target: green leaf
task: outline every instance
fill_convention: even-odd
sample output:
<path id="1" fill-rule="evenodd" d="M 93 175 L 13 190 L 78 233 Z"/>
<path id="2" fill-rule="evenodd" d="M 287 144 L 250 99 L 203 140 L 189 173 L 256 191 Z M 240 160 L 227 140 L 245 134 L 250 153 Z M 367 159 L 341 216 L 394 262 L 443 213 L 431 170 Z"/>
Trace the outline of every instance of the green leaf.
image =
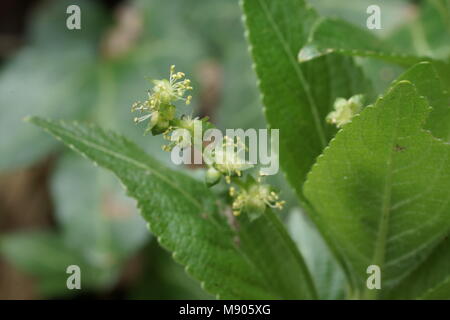
<path id="1" fill-rule="evenodd" d="M 280 159 L 282 168 L 287 174 L 288 180 L 297 190 L 298 194 L 302 197 L 299 189 L 316 158 L 334 135 L 336 131 L 335 127 L 326 123 L 325 119 L 337 97 L 348 98 L 357 93 L 367 93 L 370 99 L 371 88 L 359 68 L 355 66 L 352 59 L 335 55 L 329 55 L 315 61 L 301 65 L 296 60 L 297 53 L 305 43 L 311 26 L 317 17 L 316 13 L 301 0 L 272 1 L 268 0 L 246 0 L 242 2 L 249 43 L 265 108 L 265 114 L 269 127 L 281 129 L 280 148 Z"/>
<path id="2" fill-rule="evenodd" d="M 426 260 L 436 246 L 447 236 L 450 229 L 450 190 L 449 186 L 450 166 L 450 146 L 421 129 L 430 110 L 426 98 L 420 97 L 413 85 L 408 81 L 400 81 L 382 98 L 373 106 L 367 107 L 338 133 L 313 168 L 304 187 L 305 194 L 322 220 L 327 222 L 324 227 L 333 240 L 354 276 L 355 281 L 361 289 L 365 287 L 367 277 L 366 270 L 369 265 L 379 265 L 382 273 L 382 293 L 387 292 L 414 269 Z M 374 291 L 368 291 L 365 297 L 372 297 Z"/>
<path id="3" fill-rule="evenodd" d="M 419 94 L 427 98 L 428 102 L 432 109 L 423 128 L 430 130 L 434 136 L 450 142 L 450 97 L 449 92 L 445 89 L 433 64 L 428 62 L 422 62 L 412 67 L 399 77 L 398 81 L 407 80 L 414 84 Z"/>
<path id="4" fill-rule="evenodd" d="M 259 83 L 266 119 L 270 128 L 277 128 L 281 130 L 280 145 L 280 164 L 287 177 L 288 181 L 295 191 L 305 209 L 312 210 L 307 204 L 301 188 L 309 171 L 317 158 L 336 132 L 336 128 L 326 122 L 326 116 L 332 110 L 335 99 L 339 97 L 348 98 L 356 94 L 364 93 L 369 102 L 372 97 L 372 88 L 360 69 L 354 65 L 352 58 L 331 54 L 307 63 L 298 64 L 297 55 L 301 47 L 305 45 L 310 30 L 317 17 L 316 12 L 302 0 L 273 1 L 269 0 L 242 0 L 242 4 L 249 45 Z M 328 245 L 333 248 L 334 244 L 327 239 Z M 312 215 L 313 219 L 318 215 Z"/>
<path id="5" fill-rule="evenodd" d="M 423 263 L 390 292 L 382 298 L 389 299 L 413 299 L 417 298 L 422 299 L 449 299 L 450 295 L 450 243 L 448 235 L 437 247 L 424 263 Z"/>
<path id="6" fill-rule="evenodd" d="M 406 66 L 409 66 L 425 60 L 431 60 L 431 58 L 425 57 L 419 57 L 395 49 L 389 46 L 388 42 L 383 42 L 372 33 L 366 30 L 359 28 L 339 19 L 324 18 L 317 21 L 311 32 L 308 42 L 298 53 L 298 60 L 301 62 L 309 61 L 334 52 L 346 55 L 354 56 L 373 57 Z"/>
<path id="7" fill-rule="evenodd" d="M 436 61 L 435 60 L 434 65 L 447 91 L 450 91 L 450 57 L 445 61 Z"/>
<path id="8" fill-rule="evenodd" d="M 138 201 L 138 205 L 151 230 L 161 244 L 173 253 L 174 259 L 186 267 L 187 272 L 200 281 L 205 289 L 221 298 L 242 298 L 253 299 L 257 298 L 302 299 L 316 297 L 312 282 L 302 259 L 279 219 L 269 210 L 260 218 L 251 222 L 245 214 L 235 222 L 226 209 L 219 210 L 216 203 L 217 199 L 204 184 L 180 172 L 168 169 L 150 157 L 135 145 L 119 135 L 103 131 L 96 127 L 50 121 L 38 118 L 30 118 L 31 122 L 43 128 L 74 149 L 99 165 L 114 172 L 126 188 L 129 195 Z"/>

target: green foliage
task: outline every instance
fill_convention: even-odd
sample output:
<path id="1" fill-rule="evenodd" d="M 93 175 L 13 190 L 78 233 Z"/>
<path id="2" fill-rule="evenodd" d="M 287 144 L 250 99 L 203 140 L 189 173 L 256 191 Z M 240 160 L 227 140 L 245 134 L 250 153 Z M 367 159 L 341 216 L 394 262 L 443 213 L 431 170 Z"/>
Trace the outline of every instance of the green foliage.
<path id="1" fill-rule="evenodd" d="M 199 32 L 210 19 L 216 21 L 217 29 L 224 30 L 230 19 L 239 22 L 239 5 L 228 1 L 216 1 L 213 8 L 202 9 L 198 12 L 183 9 L 178 11 L 179 3 L 166 1 L 131 1 L 130 5 L 139 9 L 138 21 L 143 16 L 143 31 L 137 42 L 131 45 L 128 52 L 113 58 L 104 56 L 104 39 L 111 31 L 104 10 L 90 1 L 77 2 L 82 11 L 82 30 L 69 30 L 65 28 L 67 1 L 52 1 L 42 5 L 31 18 L 27 38 L 27 43 L 4 67 L 0 76 L 0 101 L 5 107 L 0 110 L 0 148 L 2 155 L 0 170 L 12 170 L 33 164 L 51 153 L 61 155 L 55 159 L 55 170 L 51 178 L 51 195 L 54 205 L 57 228 L 63 228 L 53 237 L 60 237 L 59 241 L 76 248 L 80 263 L 102 264 L 103 256 L 111 257 L 114 263 L 106 264 L 102 272 L 110 274 L 105 286 L 88 285 L 91 277 L 83 278 L 83 284 L 99 293 L 117 283 L 117 273 L 149 237 L 140 219 L 136 218 L 134 203 L 124 197 L 120 184 L 107 173 L 101 172 L 79 159 L 66 155 L 55 141 L 39 131 L 23 123 L 23 117 L 32 114 L 57 118 L 87 119 L 127 135 L 157 158 L 170 164 L 165 153 L 161 149 L 159 140 L 145 138 L 130 118 L 129 105 L 146 92 L 146 78 L 150 75 L 165 76 L 169 65 L 174 63 L 193 74 L 199 61 L 208 57 L 206 44 L 210 41 L 199 37 Z M 228 29 L 225 34 L 234 40 L 240 37 L 241 51 L 234 50 L 234 59 L 246 58 L 244 37 L 240 23 L 235 23 L 234 34 Z M 52 282 L 53 273 L 33 273 L 33 257 L 25 254 L 23 259 L 30 258 L 26 272 L 34 276 L 39 284 Z M 226 47 L 222 40 L 216 41 L 222 45 L 210 54 L 231 66 L 230 59 L 219 55 Z M 249 58 L 242 63 L 233 67 L 236 73 L 244 68 L 251 75 Z M 239 86 L 250 87 L 256 93 L 253 77 L 241 80 Z M 61 285 L 52 292 L 46 289 L 45 298 L 61 294 Z M 237 94 L 226 94 L 232 98 L 248 97 L 248 91 L 242 91 Z M 7 255 L 5 259 L 16 266 L 15 255 Z M 9 243 L 20 240 L 12 233 L 8 235 Z M 92 182 L 87 186 L 81 181 L 82 177 L 90 177 Z M 193 6 L 197 1 L 183 1 L 183 7 Z M 225 113 L 221 119 L 225 122 L 229 121 L 229 114 Z M 13 247 L 19 250 L 28 250 L 19 244 Z M 260 110 L 257 104 L 249 111 Z M 123 214 L 129 212 L 131 216 L 124 219 Z M 201 20 L 197 15 L 209 18 Z M 226 101 L 227 106 L 236 103 Z"/>
<path id="2" fill-rule="evenodd" d="M 248 37 L 265 109 L 265 113 L 269 126 L 273 128 L 281 128 L 283 136 L 280 140 L 280 161 L 285 171 L 289 172 L 288 179 L 294 187 L 305 180 L 306 175 L 316 158 L 334 135 L 336 128 L 326 123 L 326 117 L 333 107 L 334 100 L 339 97 L 347 98 L 359 93 L 364 93 L 371 97 L 371 90 L 360 69 L 356 67 L 351 59 L 335 55 L 329 55 L 311 63 L 299 65 L 296 58 L 300 49 L 306 42 L 308 33 L 318 14 L 301 0 L 273 1 L 258 0 L 254 1 L 243 1 L 243 8 Z"/>
<path id="3" fill-rule="evenodd" d="M 396 299 L 446 299 L 450 298 L 449 245 L 450 109 L 449 0 L 433 0 L 414 6 L 420 13 L 411 21 L 391 19 L 386 32 L 365 31 L 365 22 L 350 11 L 364 15 L 368 4 L 378 4 L 391 15 L 406 8 L 407 1 L 363 1 L 351 6 L 327 0 L 315 1 L 318 12 L 303 0 L 241 0 L 244 23 L 257 80 L 250 71 L 249 60 L 242 53 L 244 45 L 236 5 L 224 0 L 209 3 L 135 0 L 145 26 L 137 43 L 121 56 L 104 57 L 96 64 L 98 39 L 106 23 L 101 9 L 90 9 L 82 33 L 69 33 L 53 27 L 64 22 L 57 13 L 65 3 L 42 12 L 33 24 L 29 44 L 4 68 L 0 77 L 0 104 L 19 108 L 3 108 L 0 114 L 1 151 L 9 155 L 0 161 L 0 169 L 9 169 L 31 164 L 57 148 L 55 142 L 18 121 L 27 114 L 39 115 L 29 120 L 99 166 L 112 172 L 136 202 L 125 197 L 111 174 L 96 169 L 71 154 L 61 154 L 51 179 L 51 195 L 54 200 L 58 230 L 3 235 L 0 239 L 0 251 L 6 259 L 41 280 L 39 290 L 49 297 L 67 294 L 65 268 L 72 263 L 82 266 L 86 287 L 93 290 L 113 288 L 126 261 L 149 239 L 135 204 L 158 242 L 182 265 L 174 265 L 155 243 L 146 247 L 145 278 L 130 294 L 137 298 L 205 298 L 184 275 L 184 269 L 215 297 L 227 299 L 310 299 L 373 298 Z M 145 92 L 144 76 L 162 77 L 171 63 L 194 75 L 193 88 L 203 81 L 198 59 L 212 59 L 206 65 L 220 75 L 215 80 L 223 89 L 217 119 L 218 127 L 263 127 L 255 81 L 258 85 L 268 128 L 280 129 L 280 164 L 300 203 L 292 199 L 288 207 L 302 206 L 290 212 L 284 224 L 262 201 L 257 216 L 253 209 L 234 217 L 230 203 L 250 202 L 270 189 L 254 190 L 250 182 L 238 196 L 207 188 L 198 171 L 189 174 L 173 169 L 161 151 L 161 140 L 143 136 L 132 124 L 128 106 Z M 369 290 L 366 286 L 368 265 L 379 265 L 382 272 L 382 290 Z M 96 126 L 46 119 L 50 118 L 88 118 L 101 126 Z M 166 115 L 170 125 L 182 123 L 172 109 Z M 204 110 L 212 106 L 200 99 L 192 102 Z M 167 124 L 158 126 L 154 133 L 167 133 Z M 326 18 L 323 14 L 336 13 L 341 18 Z M 218 180 L 216 167 L 209 182 Z M 370 105 L 363 108 L 360 97 Z M 20 87 L 28 94 L 17 94 Z M 48 259 L 40 260 L 43 251 Z"/>
<path id="4" fill-rule="evenodd" d="M 367 266 L 372 264 L 380 266 L 383 271 L 384 290 L 389 290 L 403 277 L 424 261 L 438 243 L 447 236 L 450 225 L 447 215 L 450 210 L 448 203 L 448 177 L 450 173 L 449 146 L 421 129 L 429 111 L 427 100 L 420 97 L 411 82 L 404 80 L 394 86 L 386 96 L 378 100 L 374 106 L 369 106 L 356 118 L 339 132 L 313 168 L 304 187 L 305 194 L 323 221 L 328 221 L 324 227 L 329 231 L 361 287 L 365 284 Z"/>
<path id="5" fill-rule="evenodd" d="M 370 33 L 341 20 L 316 17 L 303 1 L 284 1 L 276 2 L 245 0 L 243 6 L 250 46 L 260 84 L 266 116 L 270 126 L 283 129 L 280 144 L 280 161 L 289 181 L 297 191 L 300 200 L 343 268 L 352 289 L 350 296 L 372 298 L 378 294 L 365 288 L 367 276 L 366 268 L 373 263 L 382 267 L 383 287 L 380 296 L 397 298 L 444 297 L 446 290 L 447 274 L 445 260 L 434 253 L 443 251 L 447 244 L 438 245 L 449 233 L 448 216 L 450 209 L 446 201 L 449 197 L 446 184 L 449 175 L 448 160 L 448 145 L 435 137 L 448 141 L 449 119 L 449 98 L 447 89 L 446 62 L 419 57 L 407 51 L 401 52 Z M 398 78 L 388 95 L 364 111 L 338 133 L 313 166 L 303 190 L 304 176 L 335 132 L 326 135 L 320 132 L 318 122 L 325 120 L 324 111 L 330 111 L 331 103 L 317 103 L 323 110 L 315 109 L 313 96 L 306 94 L 312 89 L 330 91 L 323 83 L 336 81 L 336 75 L 313 85 L 304 70 L 313 63 L 326 69 L 324 58 L 336 57 L 340 55 L 371 57 L 406 66 L 425 60 L 431 61 L 416 65 Z M 410 285 L 413 275 L 422 279 L 416 286 Z M 425 270 L 437 270 L 438 275 L 428 276 Z M 296 64 L 292 61 L 298 52 L 301 64 Z M 301 130 L 303 119 L 310 128 Z M 352 93 L 368 93 L 364 88 Z M 429 129 L 435 138 L 421 128 Z M 413 291 L 398 289 L 414 287 Z M 296 90 L 288 86 L 294 82 Z M 423 270 L 420 277 L 415 270 Z M 334 95 L 332 101 L 340 96 Z"/>
<path id="6" fill-rule="evenodd" d="M 31 122 L 47 130 L 68 145 L 101 166 L 113 171 L 125 186 L 129 195 L 138 201 L 138 205 L 151 230 L 157 237 L 159 242 L 173 253 L 174 259 L 183 264 L 191 275 L 202 282 L 203 288 L 221 298 L 263 298 L 290 299 L 315 298 L 315 292 L 307 270 L 300 255 L 276 216 L 268 209 L 264 215 L 252 222 L 245 216 L 236 221 L 222 208 L 218 208 L 214 196 L 203 183 L 178 172 L 166 168 L 146 154 L 134 144 L 122 137 L 112 133 L 105 132 L 99 128 L 33 118 Z"/>
<path id="7" fill-rule="evenodd" d="M 397 81 L 406 80 L 411 81 L 415 86 L 419 94 L 427 99 L 432 109 L 423 128 L 430 130 L 434 136 L 450 142 L 450 96 L 439 76 L 434 65 L 427 62 L 423 62 L 412 67 L 399 77 Z"/>
<path id="8" fill-rule="evenodd" d="M 450 276 L 449 272 L 450 268 L 449 264 L 450 258 L 450 242 L 447 236 L 434 250 L 432 254 L 427 259 L 423 264 L 411 273 L 399 284 L 390 292 L 382 297 L 386 299 L 433 299 L 448 300 L 450 292 Z"/>

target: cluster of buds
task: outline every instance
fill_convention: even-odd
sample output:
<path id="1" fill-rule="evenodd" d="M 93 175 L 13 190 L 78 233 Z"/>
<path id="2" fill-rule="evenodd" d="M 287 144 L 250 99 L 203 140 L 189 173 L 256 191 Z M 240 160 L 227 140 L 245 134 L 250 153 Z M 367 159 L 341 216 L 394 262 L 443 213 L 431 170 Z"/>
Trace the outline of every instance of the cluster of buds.
<path id="1" fill-rule="evenodd" d="M 246 162 L 245 157 L 246 146 L 237 136 L 234 140 L 226 135 L 217 147 L 208 154 L 203 152 L 203 158 L 208 165 L 208 169 L 205 176 L 206 184 L 210 187 L 218 183 L 223 177 L 229 186 L 229 194 L 232 200 L 232 205 L 233 214 L 237 216 L 245 211 L 251 218 L 255 218 L 263 213 L 267 207 L 282 209 L 284 201 L 280 201 L 277 193 L 268 185 L 262 183 L 261 176 L 256 179 L 249 173 L 243 178 L 243 172 L 254 166 Z M 213 125 L 205 118 L 201 119 L 183 115 L 177 118 L 175 102 L 180 100 L 189 105 L 192 99 L 190 95 L 185 97 L 187 91 L 192 89 L 190 80 L 185 78 L 185 74 L 181 72 L 175 72 L 175 66 L 171 66 L 169 80 L 154 80 L 152 89 L 148 91 L 148 97 L 146 101 L 133 103 L 132 112 L 137 111 L 144 115 L 135 118 L 135 122 L 138 123 L 149 120 L 145 133 L 150 132 L 154 135 L 162 134 L 165 139 L 171 141 L 162 147 L 164 151 L 170 151 L 176 146 L 182 149 L 192 146 L 196 131 L 199 127 L 202 134 Z"/>
<path id="2" fill-rule="evenodd" d="M 239 183 L 239 189 L 230 186 L 229 193 L 233 200 L 232 205 L 232 211 L 235 216 L 239 216 L 242 211 L 248 212 L 251 219 L 257 217 L 263 213 L 267 207 L 278 209 L 282 209 L 285 203 L 284 201 L 280 201 L 278 195 L 269 184 L 263 184 L 261 176 L 256 180 L 251 176 L 248 176 L 246 181 Z"/>
<path id="3" fill-rule="evenodd" d="M 162 150 L 169 152 L 176 146 L 182 149 L 192 146 L 195 135 L 196 130 L 199 130 L 203 136 L 205 131 L 211 127 L 207 116 L 201 119 L 197 117 L 193 118 L 192 116 L 188 115 L 183 115 L 179 118 L 176 118 L 171 121 L 171 126 L 165 131 L 163 135 L 164 139 L 170 141 L 168 145 L 163 145 Z M 176 131 L 181 128 L 183 130 Z"/>
<path id="4" fill-rule="evenodd" d="M 362 110 L 364 98 L 363 95 L 353 95 L 350 99 L 338 98 L 335 100 L 334 107 L 334 111 L 329 113 L 326 119 L 328 123 L 335 124 L 339 128 L 346 124 L 350 122 L 352 118 Z"/>
<path id="5" fill-rule="evenodd" d="M 225 136 L 220 147 L 213 150 L 211 155 L 204 155 L 204 157 L 209 157 L 211 163 L 206 174 L 206 182 L 208 186 L 212 186 L 218 183 L 224 175 L 226 183 L 230 185 L 232 177 L 242 177 L 242 172 L 253 167 L 253 165 L 246 163 L 244 156 L 246 148 L 245 144 L 240 141 L 239 137 L 236 137 L 236 141 L 227 136 Z"/>
<path id="6" fill-rule="evenodd" d="M 175 118 L 176 107 L 174 106 L 174 102 L 181 100 L 185 102 L 187 106 L 191 103 L 192 96 L 185 97 L 186 91 L 192 90 L 190 79 L 185 79 L 185 74 L 181 72 L 175 72 L 175 67 L 173 64 L 170 69 L 170 75 L 169 80 L 165 79 L 161 80 L 153 80 L 154 87 L 148 91 L 148 97 L 146 101 L 142 102 L 139 101 L 133 104 L 131 108 L 132 112 L 138 111 L 145 114 L 134 119 L 136 123 L 139 123 L 150 119 L 145 133 L 151 131 L 154 136 L 166 132 L 170 127 L 172 122 Z"/>

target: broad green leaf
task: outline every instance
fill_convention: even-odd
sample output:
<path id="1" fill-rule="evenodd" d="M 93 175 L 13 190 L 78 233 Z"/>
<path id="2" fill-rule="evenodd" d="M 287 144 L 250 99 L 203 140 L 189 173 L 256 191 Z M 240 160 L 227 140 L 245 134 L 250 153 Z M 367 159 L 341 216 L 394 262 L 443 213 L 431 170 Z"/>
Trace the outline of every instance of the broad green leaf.
<path id="1" fill-rule="evenodd" d="M 448 235 L 437 247 L 424 263 L 423 263 L 390 292 L 382 298 L 389 299 L 413 299 L 417 298 L 422 299 L 444 299 L 448 300 L 450 296 L 450 243 Z"/>
<path id="2" fill-rule="evenodd" d="M 446 89 L 446 90 L 450 92 L 450 57 L 445 61 L 436 61 L 435 60 L 434 65 Z"/>
<path id="3" fill-rule="evenodd" d="M 411 299 L 415 298 L 426 299 L 448 299 L 450 296 L 450 267 L 449 263 L 450 259 L 449 241 L 447 237 L 433 252 L 428 259 L 406 278 L 391 292 L 384 298 L 394 298 Z M 446 141 L 450 140 L 450 100 L 448 92 L 443 88 L 436 71 L 436 64 L 431 64 L 423 62 L 413 67 L 400 77 L 400 79 L 411 81 L 416 87 L 419 94 L 425 97 L 433 108 L 425 124 L 425 128 L 428 128 L 434 136 L 442 138 Z"/>
<path id="4" fill-rule="evenodd" d="M 327 222 L 325 228 L 351 270 L 360 288 L 365 287 L 367 277 L 366 270 L 369 265 L 379 265 L 382 273 L 382 293 L 386 292 L 422 263 L 448 234 L 450 227 L 450 190 L 449 186 L 450 166 L 450 146 L 421 128 L 430 110 L 427 100 L 419 95 L 411 82 L 403 80 L 395 84 L 391 90 L 373 106 L 367 107 L 337 134 L 311 171 L 304 186 L 304 193 L 321 219 Z M 365 297 L 372 297 L 374 291 L 366 292 Z"/>
<path id="5" fill-rule="evenodd" d="M 265 115 L 269 127 L 280 129 L 280 164 L 287 177 L 288 182 L 293 186 L 305 209 L 313 210 L 307 206 L 301 187 L 311 167 L 336 132 L 335 127 L 326 123 L 326 116 L 332 110 L 335 99 L 339 97 L 348 98 L 356 94 L 365 93 L 369 102 L 372 97 L 370 83 L 365 79 L 361 70 L 355 66 L 352 58 L 331 54 L 307 63 L 299 64 L 296 58 L 300 48 L 304 46 L 311 28 L 317 17 L 316 12 L 302 0 L 285 0 L 281 1 L 261 0 L 242 0 L 242 4 L 249 45 L 259 83 Z M 331 249 L 335 245 L 329 240 L 327 235 L 323 233 Z M 322 223 L 315 221 L 319 228 Z M 332 249 L 336 255 L 336 250 Z"/>
<path id="6" fill-rule="evenodd" d="M 406 66 L 409 66 L 418 62 L 431 59 L 427 57 L 419 57 L 397 50 L 381 40 L 372 33 L 366 30 L 357 27 L 339 19 L 324 18 L 318 20 L 311 31 L 307 44 L 302 48 L 298 54 L 298 60 L 301 62 L 309 61 L 334 52 L 346 55 L 354 56 L 373 57 Z"/>
<path id="7" fill-rule="evenodd" d="M 278 218 L 269 210 L 261 217 L 251 223 L 245 214 L 234 222 L 227 210 L 217 208 L 217 199 L 204 184 L 182 173 L 168 169 L 146 154 L 134 144 L 122 137 L 113 133 L 106 132 L 96 127 L 32 118 L 31 122 L 43 128 L 74 149 L 99 165 L 114 172 L 126 188 L 129 195 L 137 200 L 142 214 L 149 223 L 149 227 L 160 243 L 172 253 L 175 260 L 182 264 L 193 277 L 201 281 L 205 289 L 221 298 L 244 298 L 251 299 L 260 298 L 303 299 L 316 297 L 312 282 L 302 258 Z"/>
<path id="8" fill-rule="evenodd" d="M 432 109 L 426 121 L 424 128 L 430 130 L 434 136 L 450 142 L 450 95 L 443 85 L 435 69 L 435 65 L 428 62 L 422 62 L 412 67 L 399 77 L 398 81 L 407 80 L 414 84 L 419 94 L 427 98 L 428 102 Z"/>
<path id="9" fill-rule="evenodd" d="M 335 55 L 329 55 L 310 63 L 300 65 L 296 59 L 299 50 L 305 43 L 311 26 L 318 15 L 302 0 L 271 1 L 267 0 L 244 0 L 242 3 L 250 48 L 259 82 L 259 86 L 265 108 L 265 114 L 269 127 L 281 129 L 280 146 L 280 161 L 290 183 L 297 188 L 298 193 L 301 197 L 299 189 L 316 158 L 334 135 L 336 131 L 334 127 L 326 123 L 325 117 L 333 107 L 334 100 L 338 97 L 348 98 L 354 94 L 371 92 L 370 86 L 364 78 L 360 69 L 356 67 L 351 59 Z"/>

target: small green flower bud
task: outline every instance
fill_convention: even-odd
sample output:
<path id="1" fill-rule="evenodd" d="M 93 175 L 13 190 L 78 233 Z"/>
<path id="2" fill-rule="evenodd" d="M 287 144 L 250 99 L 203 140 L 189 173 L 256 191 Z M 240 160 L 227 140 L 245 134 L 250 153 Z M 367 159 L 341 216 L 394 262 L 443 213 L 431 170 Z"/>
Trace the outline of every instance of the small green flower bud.
<path id="1" fill-rule="evenodd" d="M 363 106 L 363 95 L 356 95 L 348 99 L 341 98 L 337 98 L 334 104 L 334 108 L 335 110 L 329 113 L 326 119 L 328 123 L 335 124 L 339 128 L 351 121 L 354 116 L 360 112 Z"/>
<path id="2" fill-rule="evenodd" d="M 222 176 L 222 174 L 217 170 L 213 167 L 210 167 L 207 171 L 205 177 L 205 181 L 208 187 L 212 187 L 213 186 L 219 182 Z"/>
<path id="3" fill-rule="evenodd" d="M 170 125 L 169 121 L 162 119 L 155 123 L 155 125 L 150 129 L 153 136 L 162 134 L 168 130 Z"/>
<path id="4" fill-rule="evenodd" d="M 175 107 L 171 105 L 167 105 L 169 106 L 165 106 L 158 111 L 153 112 L 146 132 L 151 131 L 153 135 L 158 135 L 164 133 L 169 129 L 170 125 L 170 121 L 174 118 L 175 114 Z"/>

